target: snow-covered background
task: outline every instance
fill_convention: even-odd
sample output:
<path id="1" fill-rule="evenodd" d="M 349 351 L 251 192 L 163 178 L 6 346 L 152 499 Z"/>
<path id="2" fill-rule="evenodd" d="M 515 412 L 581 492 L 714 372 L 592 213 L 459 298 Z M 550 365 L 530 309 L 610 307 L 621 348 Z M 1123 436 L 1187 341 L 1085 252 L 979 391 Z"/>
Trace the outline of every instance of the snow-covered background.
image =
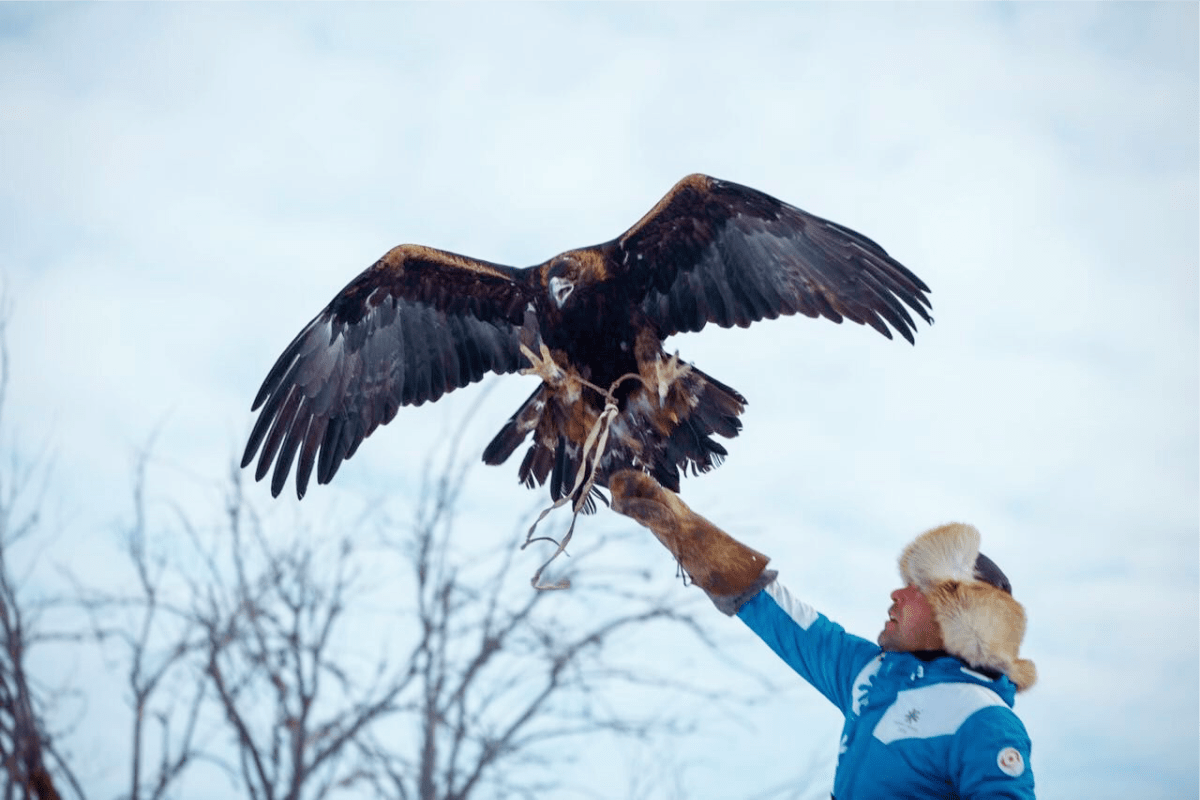
<path id="1" fill-rule="evenodd" d="M 1198 250 L 1198 7 L 1194 4 L 366 5 L 0 5 L 0 271 L 15 309 L 9 335 L 14 373 L 6 419 L 27 443 L 50 443 L 62 522 L 52 557 L 82 572 L 103 573 L 113 556 L 115 522 L 127 514 L 132 454 L 153 432 L 163 489 L 184 504 L 209 502 L 250 427 L 249 401 L 278 352 L 339 288 L 394 244 L 412 241 L 521 267 L 620 234 L 682 176 L 695 170 L 749 185 L 866 233 L 931 285 L 936 325 L 920 328 L 915 348 L 860 327 L 799 318 L 679 337 L 668 345 L 750 398 L 743 431 L 722 469 L 684 483 L 684 500 L 771 556 L 789 586 L 853 630 L 873 638 L 884 620 L 899 550 L 921 529 L 952 519 L 974 522 L 1031 616 L 1023 653 L 1038 662 L 1041 682 L 1017 702 L 1032 739 L 1041 798 L 1196 798 L 1198 748 Z M 714 613 L 711 624 L 790 692 L 732 746 L 718 731 L 679 756 L 694 796 L 735 797 L 738 775 L 784 781 L 817 753 L 827 776 L 836 750 L 839 716 L 745 633 Z M 274 503 L 302 516 L 355 498 L 412 493 L 423 456 L 474 400 L 475 386 L 422 409 L 406 409 L 298 508 L 290 492 Z M 515 484 L 515 463 L 475 473 L 466 513 L 481 531 L 527 511 L 535 497 Z M 530 390 L 532 378 L 509 377 L 497 386 L 471 433 L 481 447 Z M 650 542 L 628 553 L 674 581 L 670 561 Z M 581 528 L 622 525 L 606 512 Z"/>

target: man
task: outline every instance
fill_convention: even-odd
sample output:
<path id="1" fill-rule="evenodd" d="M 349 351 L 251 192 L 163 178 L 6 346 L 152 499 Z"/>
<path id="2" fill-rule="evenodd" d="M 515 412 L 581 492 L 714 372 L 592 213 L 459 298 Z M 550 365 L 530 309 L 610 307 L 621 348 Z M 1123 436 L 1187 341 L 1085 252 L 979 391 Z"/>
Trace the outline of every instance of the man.
<path id="1" fill-rule="evenodd" d="M 768 559 L 717 528 L 644 473 L 627 471 L 609 478 L 613 508 L 650 528 L 692 578 L 724 613 L 738 616 L 788 664 L 843 712 L 845 719 L 833 792 L 835 800 L 918 798 L 1034 798 L 1029 736 L 1012 709 L 1015 694 L 1030 687 L 1037 678 L 1033 663 L 1017 656 L 1025 625 L 1024 609 L 1012 598 L 1010 582 L 993 562 L 979 552 L 979 533 L 968 525 L 945 525 L 922 534 L 904 550 L 898 566 L 906 587 L 893 592 L 888 618 L 876 644 L 851 634 L 790 594 L 766 567 Z"/>

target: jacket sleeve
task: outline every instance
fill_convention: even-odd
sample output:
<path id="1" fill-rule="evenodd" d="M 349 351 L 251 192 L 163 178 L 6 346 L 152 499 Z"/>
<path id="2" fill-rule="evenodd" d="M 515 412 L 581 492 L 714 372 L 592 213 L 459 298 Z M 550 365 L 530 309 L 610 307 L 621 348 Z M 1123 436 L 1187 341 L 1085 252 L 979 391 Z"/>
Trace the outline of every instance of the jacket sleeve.
<path id="1" fill-rule="evenodd" d="M 1035 798 L 1033 773 L 1030 763 L 1031 742 L 1022 722 L 1010 709 L 1004 706 L 993 706 L 976 712 L 957 730 L 950 751 L 950 768 L 954 774 L 959 794 L 965 800 L 1031 800 Z"/>
<path id="2" fill-rule="evenodd" d="M 793 597 L 785 587 L 775 580 L 739 609 L 738 615 L 779 657 L 845 714 L 850 712 L 852 703 L 852 682 L 865 665 L 882 651 L 875 643 L 852 635 L 807 604 Z"/>

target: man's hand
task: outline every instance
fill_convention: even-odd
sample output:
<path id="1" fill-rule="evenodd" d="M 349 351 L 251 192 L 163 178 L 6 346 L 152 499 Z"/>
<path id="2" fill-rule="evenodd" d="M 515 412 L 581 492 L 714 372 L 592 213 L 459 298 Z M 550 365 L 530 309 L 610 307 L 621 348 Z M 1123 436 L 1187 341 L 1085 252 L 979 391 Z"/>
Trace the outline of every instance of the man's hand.
<path id="1" fill-rule="evenodd" d="M 766 569 L 768 557 L 739 542 L 703 517 L 693 512 L 675 493 L 665 489 L 653 478 L 639 471 L 625 470 L 610 476 L 608 483 L 614 510 L 633 519 L 651 530 L 659 540 L 676 558 L 694 582 L 708 593 L 720 610 L 731 615 L 763 587 L 774 579 L 775 571 Z"/>

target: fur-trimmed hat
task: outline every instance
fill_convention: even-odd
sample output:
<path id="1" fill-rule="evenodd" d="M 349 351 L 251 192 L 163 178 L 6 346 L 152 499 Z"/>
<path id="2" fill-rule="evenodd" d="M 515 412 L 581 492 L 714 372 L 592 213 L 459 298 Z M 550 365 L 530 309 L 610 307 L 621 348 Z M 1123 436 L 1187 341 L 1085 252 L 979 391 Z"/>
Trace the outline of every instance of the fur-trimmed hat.
<path id="1" fill-rule="evenodd" d="M 950 523 L 925 532 L 906 547 L 899 559 L 900 574 L 907 585 L 916 585 L 928 599 L 941 629 L 945 650 L 976 668 L 996 670 L 1008 676 L 1021 692 L 1036 682 L 1036 670 L 1032 661 L 1019 658 L 1018 651 L 1025 632 L 1026 620 L 1024 609 L 1013 597 L 1010 582 L 995 563 L 979 552 L 981 536 L 972 525 Z"/>

